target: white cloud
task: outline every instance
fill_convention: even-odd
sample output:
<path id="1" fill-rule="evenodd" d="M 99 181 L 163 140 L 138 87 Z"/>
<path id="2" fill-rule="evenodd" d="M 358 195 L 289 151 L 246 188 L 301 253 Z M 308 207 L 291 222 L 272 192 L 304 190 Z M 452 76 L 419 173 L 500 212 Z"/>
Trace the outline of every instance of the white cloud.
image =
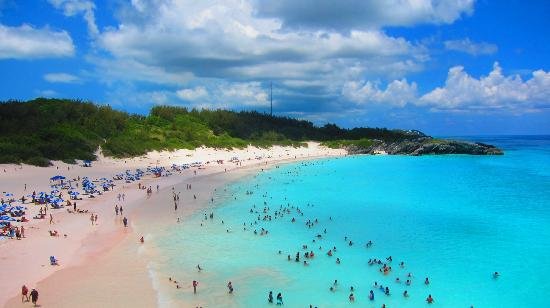
<path id="1" fill-rule="evenodd" d="M 361 104 L 374 103 L 380 103 L 402 107 L 409 103 L 416 101 L 417 93 L 417 87 L 416 83 L 408 83 L 406 79 L 394 80 L 388 84 L 385 90 L 380 89 L 378 85 L 370 81 L 350 81 L 345 84 L 342 91 L 342 95 L 350 101 Z"/>
<path id="2" fill-rule="evenodd" d="M 72 56 L 74 53 L 74 47 L 73 42 L 69 34 L 65 31 L 55 31 L 47 28 L 38 29 L 26 24 L 16 27 L 5 26 L 0 24 L 0 59 L 27 59 L 42 58 L 63 57 Z"/>
<path id="3" fill-rule="evenodd" d="M 198 99 L 203 99 L 207 97 L 208 97 L 208 93 L 205 87 L 200 86 L 190 89 L 182 89 L 177 91 L 176 93 L 178 97 L 184 100 L 191 101 L 195 101 Z"/>
<path id="4" fill-rule="evenodd" d="M 493 110 L 520 113 L 538 110 L 550 107 L 550 73 L 543 70 L 533 71 L 530 79 L 524 81 L 519 75 L 513 75 L 505 76 L 499 64 L 495 63 L 491 72 L 486 76 L 475 78 L 465 72 L 463 66 L 455 66 L 450 69 L 444 87 L 439 87 L 419 98 L 418 105 L 429 105 L 436 110 L 479 111 L 488 111 Z"/>
<path id="5" fill-rule="evenodd" d="M 239 83 L 221 86 L 220 89 L 221 95 L 220 99 L 224 99 L 226 101 L 231 104 L 240 104 L 248 106 L 266 105 L 268 101 L 268 96 L 265 88 L 263 88 L 259 82 L 250 82 L 248 83 Z"/>
<path id="6" fill-rule="evenodd" d="M 56 9 L 63 10 L 64 16 L 74 16 L 78 14 L 83 14 L 83 17 L 87 24 L 89 34 L 94 37 L 100 33 L 96 24 L 94 9 L 95 11 L 95 5 L 93 1 L 85 0 L 48 0 L 52 6 L 53 5 Z"/>
<path id="7" fill-rule="evenodd" d="M 444 45 L 447 50 L 451 50 L 458 51 L 470 54 L 475 56 L 482 55 L 488 55 L 496 53 L 498 49 L 497 45 L 485 42 L 473 42 L 468 38 L 458 40 L 449 40 L 444 42 Z"/>
<path id="8" fill-rule="evenodd" d="M 464 14 L 472 14 L 475 0 L 441 0 L 437 1 L 425 0 L 404 1 L 400 0 L 350 0 L 344 1 L 322 0 L 279 0 L 275 1 L 253 0 L 257 9 L 256 15 L 261 16 L 281 19 L 286 28 L 299 29 L 333 29 L 345 32 L 354 29 L 373 29 L 388 26 L 411 26 L 417 24 L 433 23 L 434 24 L 451 23 L 458 19 Z"/>
<path id="9" fill-rule="evenodd" d="M 95 45 L 107 52 L 109 58 L 88 57 L 97 67 L 97 76 L 106 82 L 145 82 L 173 86 L 185 90 L 197 85 L 205 85 L 212 103 L 233 102 L 235 106 L 263 101 L 260 93 L 258 97 L 243 94 L 254 92 L 253 87 L 242 89 L 242 84 L 253 85 L 273 81 L 286 96 L 288 102 L 299 105 L 306 98 L 313 102 L 317 96 L 319 104 L 329 103 L 329 99 L 338 100 L 345 81 L 374 78 L 386 80 L 402 79 L 407 73 L 420 70 L 429 57 L 427 49 L 402 37 L 393 37 L 378 29 L 361 29 L 344 32 L 327 29 L 306 29 L 291 31 L 284 29 L 282 17 L 267 17 L 256 14 L 257 2 L 242 0 L 215 0 L 211 1 L 171 0 L 134 0 L 124 4 L 116 16 L 120 18 L 118 26 L 107 29 L 99 35 Z M 235 91 L 221 91 L 228 84 L 241 85 L 239 102 Z"/>
<path id="10" fill-rule="evenodd" d="M 49 73 L 44 75 L 44 79 L 49 82 L 54 83 L 77 83 L 81 81 L 80 78 L 74 75 L 66 73 Z"/>
<path id="11" fill-rule="evenodd" d="M 268 101 L 268 95 L 266 89 L 258 82 L 238 82 L 210 81 L 208 87 L 200 86 L 183 89 L 176 91 L 176 96 L 193 106 L 215 108 L 229 108 L 233 106 L 255 106 L 266 105 Z"/>

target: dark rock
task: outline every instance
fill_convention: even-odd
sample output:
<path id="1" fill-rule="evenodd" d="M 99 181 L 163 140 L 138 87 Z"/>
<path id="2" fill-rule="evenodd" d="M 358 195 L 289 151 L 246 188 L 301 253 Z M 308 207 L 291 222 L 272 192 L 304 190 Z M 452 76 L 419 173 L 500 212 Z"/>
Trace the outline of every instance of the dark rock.
<path id="1" fill-rule="evenodd" d="M 413 140 L 407 140 L 395 142 L 387 142 L 379 140 L 374 140 L 373 144 L 368 148 L 364 148 L 353 145 L 345 147 L 349 154 L 375 154 L 386 153 L 392 155 L 400 154 L 403 155 L 429 155 L 452 154 L 485 155 L 502 155 L 503 151 L 494 146 L 482 143 L 474 143 L 461 141 L 434 139 L 427 136 L 423 136 Z"/>

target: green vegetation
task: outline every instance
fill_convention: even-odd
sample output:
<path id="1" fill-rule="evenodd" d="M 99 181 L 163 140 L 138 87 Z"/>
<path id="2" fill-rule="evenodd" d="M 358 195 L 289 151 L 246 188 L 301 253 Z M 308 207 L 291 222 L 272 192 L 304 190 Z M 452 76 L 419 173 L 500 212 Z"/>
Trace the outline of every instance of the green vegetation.
<path id="1" fill-rule="evenodd" d="M 276 145 L 304 146 L 304 141 L 311 140 L 323 141 L 331 147 L 339 147 L 348 144 L 369 145 L 372 139 L 395 141 L 418 138 L 424 134 L 414 131 L 389 130 L 382 128 L 362 128 L 344 129 L 330 123 L 319 128 L 308 121 L 244 111 L 238 112 L 223 110 L 189 110 L 185 108 L 165 106 L 153 107 L 148 116 L 134 115 L 115 110 L 108 106 L 99 106 L 92 103 L 75 100 L 38 98 L 27 102 L 12 101 L 0 102 L 0 163 L 26 163 L 42 166 L 48 165 L 50 160 L 62 160 L 68 162 L 79 160 L 94 160 L 96 151 L 100 145 L 105 155 L 119 157 L 139 156 L 153 150 L 193 149 L 200 146 L 220 148 L 241 148 L 250 144 L 261 147 Z"/>
<path id="2" fill-rule="evenodd" d="M 362 138 L 363 139 L 353 140 L 333 140 L 322 142 L 321 144 L 330 148 L 334 149 L 343 148 L 349 146 L 355 146 L 359 148 L 366 149 L 373 145 L 374 141 L 370 139 Z"/>

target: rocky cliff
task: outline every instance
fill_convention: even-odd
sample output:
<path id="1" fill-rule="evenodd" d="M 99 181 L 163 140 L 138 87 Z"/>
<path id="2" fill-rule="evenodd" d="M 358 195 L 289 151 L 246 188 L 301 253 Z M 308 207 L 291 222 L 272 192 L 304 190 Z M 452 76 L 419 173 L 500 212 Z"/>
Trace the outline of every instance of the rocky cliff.
<path id="1" fill-rule="evenodd" d="M 390 142 L 378 140 L 373 140 L 373 144 L 367 147 L 362 147 L 355 145 L 350 145 L 345 148 L 351 154 L 388 154 L 393 155 L 397 154 L 408 155 L 460 154 L 479 155 L 502 155 L 504 151 L 494 146 L 481 143 L 474 143 L 461 141 L 449 140 L 435 139 L 426 136 L 411 140 L 406 140 L 394 142 Z"/>

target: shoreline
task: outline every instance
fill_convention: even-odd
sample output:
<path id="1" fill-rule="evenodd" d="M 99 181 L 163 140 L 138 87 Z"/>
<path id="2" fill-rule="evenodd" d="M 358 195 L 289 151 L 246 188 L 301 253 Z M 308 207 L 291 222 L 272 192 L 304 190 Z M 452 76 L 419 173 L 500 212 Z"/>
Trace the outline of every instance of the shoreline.
<path id="1" fill-rule="evenodd" d="M 114 216 L 112 208 L 115 202 L 102 195 L 106 200 L 94 200 L 104 206 L 99 210 L 100 216 L 99 222 L 105 224 L 94 231 L 84 232 L 79 243 L 73 243 L 70 248 L 71 254 L 61 258 L 61 267 L 34 276 L 36 281 L 34 284 L 27 283 L 30 289 L 35 285 L 40 292 L 39 303 L 45 306 L 85 306 L 88 302 L 92 307 L 100 304 L 108 306 L 117 306 L 131 304 L 135 306 L 145 306 L 158 305 L 157 298 L 147 264 L 135 257 L 143 247 L 137 245 L 139 228 L 134 223 L 139 225 L 146 209 L 144 197 L 133 189 L 126 186 L 137 186 L 137 183 L 131 183 L 106 194 L 114 197 L 120 190 L 124 190 L 131 200 L 126 202 L 125 209 L 129 216 L 131 227 L 120 232 L 120 220 L 111 220 L 110 216 Z M 309 148 L 297 148 L 291 156 L 292 148 L 267 149 L 253 149 L 267 153 L 280 151 L 278 157 L 270 155 L 264 160 L 242 160 L 243 166 L 225 165 L 211 165 L 203 170 L 195 170 L 200 174 L 196 177 L 188 170 L 185 175 L 175 174 L 166 178 L 142 180 L 147 186 L 159 184 L 163 188 L 158 194 L 169 192 L 170 187 L 181 185 L 186 181 L 202 183 L 212 191 L 213 187 L 208 185 L 215 176 L 219 181 L 218 185 L 224 185 L 263 168 L 270 168 L 278 164 L 295 162 L 304 160 L 325 158 L 345 155 L 344 151 L 327 149 L 316 144 L 310 144 Z M 28 303 L 21 304 L 20 296 L 16 295 L 20 289 L 20 285 L 12 286 L 7 298 L 0 297 L 0 304 L 7 307 L 21 306 L 26 307 Z M 191 215 L 208 204 L 208 200 L 198 200 L 195 205 L 186 215 Z M 161 153 L 154 157 L 169 155 L 169 162 L 183 158 L 181 157 L 170 158 L 174 153 Z M 117 272 L 116 279 L 105 280 L 113 271 Z M 126 285 L 120 289 L 113 282 L 118 280 Z M 84 224 L 89 224 L 88 215 L 83 215 Z M 222 151 L 225 156 L 235 154 L 230 151 Z M 212 160 L 212 153 L 202 154 Z M 121 293 L 120 290 L 132 290 L 127 294 Z M 122 271 L 118 271 L 122 263 L 126 268 Z M 113 295 L 106 294 L 108 290 L 113 290 Z M 122 300 L 118 304 L 113 296 Z M 105 303 L 101 302 L 104 298 L 110 298 Z M 136 159 L 146 164 L 141 157 Z M 133 260 L 129 262 L 128 258 L 133 256 Z M 2 261 L 6 259 L 2 252 Z M 153 193 L 153 200 L 158 193 Z M 49 240 L 42 237 L 42 242 Z M 2 250 L 6 243 L 1 243 Z M 241 176 L 233 176 L 239 172 Z M 85 290 L 84 294 L 77 290 Z M 96 294 L 94 290 L 102 291 Z M 132 304 L 132 299 L 137 300 Z M 84 300 L 89 296 L 89 300 Z"/>

